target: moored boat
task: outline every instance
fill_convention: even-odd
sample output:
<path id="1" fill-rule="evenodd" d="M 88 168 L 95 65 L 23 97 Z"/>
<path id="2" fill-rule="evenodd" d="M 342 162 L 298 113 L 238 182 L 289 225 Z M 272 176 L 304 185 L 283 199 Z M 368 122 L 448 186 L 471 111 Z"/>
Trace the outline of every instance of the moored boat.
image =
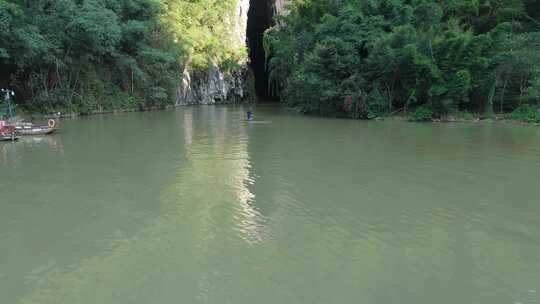
<path id="1" fill-rule="evenodd" d="M 47 124 L 38 124 L 21 122 L 14 124 L 15 130 L 18 135 L 45 135 L 53 133 L 58 130 L 57 125 L 55 120 L 50 119 Z"/>
<path id="2" fill-rule="evenodd" d="M 57 131 L 57 122 L 53 119 L 49 119 L 46 124 L 35 124 L 17 120 L 11 102 L 11 98 L 15 96 L 14 92 L 12 90 L 0 89 L 1 95 L 5 95 L 3 99 L 5 100 L 7 106 L 3 106 L 0 102 L 0 131 L 1 129 L 0 138 L 3 140 L 15 140 L 16 137 L 20 135 L 46 135 Z"/>

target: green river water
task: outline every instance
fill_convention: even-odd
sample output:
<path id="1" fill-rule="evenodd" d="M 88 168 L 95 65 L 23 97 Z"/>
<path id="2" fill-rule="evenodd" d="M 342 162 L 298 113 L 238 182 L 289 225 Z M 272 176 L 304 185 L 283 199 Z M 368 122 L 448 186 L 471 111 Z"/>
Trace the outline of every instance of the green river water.
<path id="1" fill-rule="evenodd" d="M 273 106 L 258 106 L 255 111 L 256 122 L 245 122 L 243 107 L 199 106 L 168 111 L 98 116 L 61 121 L 62 132 L 53 136 L 24 138 L 17 143 L 0 143 L 0 304 L 22 304 L 226 303 L 237 304 L 266 303 L 465 304 L 517 304 L 540 303 L 540 128 L 499 123 L 419 124 L 395 121 L 372 122 L 306 117 L 289 114 Z"/>

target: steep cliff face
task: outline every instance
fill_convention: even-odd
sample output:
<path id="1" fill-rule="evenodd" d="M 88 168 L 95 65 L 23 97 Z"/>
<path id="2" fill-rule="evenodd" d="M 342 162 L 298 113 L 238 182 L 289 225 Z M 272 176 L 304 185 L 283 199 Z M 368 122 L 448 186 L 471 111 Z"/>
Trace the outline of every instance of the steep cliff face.
<path id="1" fill-rule="evenodd" d="M 274 14 L 280 14 L 285 13 L 285 8 L 286 4 L 291 0 L 272 0 Z"/>
<path id="2" fill-rule="evenodd" d="M 238 69 L 230 71 L 222 71 L 217 65 L 213 65 L 207 72 L 194 72 L 187 69 L 184 71 L 181 85 L 178 90 L 176 104 L 179 105 L 202 104 L 230 103 L 235 102 L 239 102 L 249 97 L 249 90 L 247 81 L 248 69 L 245 63 Z"/>
<path id="3" fill-rule="evenodd" d="M 238 68 L 231 70 L 222 70 L 217 63 L 212 65 L 207 71 L 194 71 L 188 66 L 184 69 L 182 80 L 177 92 L 176 101 L 176 105 L 201 104 L 209 104 L 233 102 L 237 102 L 249 98 L 250 89 L 247 81 L 249 73 L 247 57 L 238 62 Z M 237 0 L 236 9 L 227 18 L 226 22 L 231 30 L 230 34 L 233 36 L 232 42 L 235 48 L 246 48 L 246 33 L 248 14 L 250 4 L 250 0 Z"/>
<path id="4" fill-rule="evenodd" d="M 255 99 L 255 84 L 254 77 L 257 76 L 257 81 L 266 84 L 267 80 L 264 75 L 264 70 L 261 72 L 260 62 L 254 65 L 253 53 L 249 63 L 248 56 L 238 63 L 238 68 L 226 71 L 220 68 L 218 64 L 213 64 L 207 71 L 194 71 L 188 66 L 184 69 L 181 83 L 177 91 L 176 105 L 202 104 L 210 104 L 238 102 L 249 99 Z M 256 37 L 256 46 L 251 45 L 255 39 L 252 37 L 248 39 L 247 35 L 248 29 L 248 13 L 250 10 L 250 0 L 242 0 L 237 0 L 235 11 L 229 15 L 225 22 L 229 24 L 233 38 L 234 47 L 241 48 L 247 48 L 248 46 L 253 50 L 260 47 L 259 52 L 262 52 L 262 37 Z M 256 1 L 266 2 L 266 7 L 269 8 L 266 15 L 255 14 L 251 13 L 251 16 L 258 16 L 259 20 L 251 20 L 249 22 L 266 23 L 265 28 L 261 32 L 271 24 L 272 15 L 285 13 L 285 5 L 289 0 L 251 0 Z M 262 62 L 262 69 L 264 69 L 264 62 Z M 257 2 L 255 6 L 262 4 Z M 262 91 L 260 88 L 256 91 Z"/>

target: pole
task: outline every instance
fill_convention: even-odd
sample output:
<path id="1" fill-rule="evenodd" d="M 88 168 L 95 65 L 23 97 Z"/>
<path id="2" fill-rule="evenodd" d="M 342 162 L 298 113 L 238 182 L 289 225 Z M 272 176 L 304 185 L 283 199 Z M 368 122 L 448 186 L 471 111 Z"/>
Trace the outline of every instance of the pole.
<path id="1" fill-rule="evenodd" d="M 13 121 L 13 115 L 12 111 L 11 102 L 9 95 L 9 91 L 8 93 L 7 101 L 8 105 L 8 110 L 9 120 L 12 121 Z"/>
<path id="2" fill-rule="evenodd" d="M 4 93 L 5 93 L 5 99 L 7 103 L 8 109 L 8 121 L 13 121 L 13 111 L 11 103 L 11 97 L 14 96 L 14 92 L 8 89 L 2 89 L 1 92 Z"/>

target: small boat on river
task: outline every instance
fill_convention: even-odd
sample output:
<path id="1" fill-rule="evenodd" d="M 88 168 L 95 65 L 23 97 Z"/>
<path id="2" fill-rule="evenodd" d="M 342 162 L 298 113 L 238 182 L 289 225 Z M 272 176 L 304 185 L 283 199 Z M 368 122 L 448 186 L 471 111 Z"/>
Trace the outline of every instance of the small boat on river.
<path id="1" fill-rule="evenodd" d="M 48 124 L 38 124 L 23 122 L 19 122 L 14 124 L 15 132 L 19 135 L 44 135 L 51 134 L 58 130 L 56 122 L 54 119 L 49 119 Z"/>
<path id="2" fill-rule="evenodd" d="M 0 127 L 0 139 L 5 140 L 11 139 L 15 141 L 15 137 L 20 135 L 23 136 L 28 135 L 32 136 L 39 135 L 45 135 L 50 134 L 58 130 L 57 123 L 54 119 L 49 119 L 46 124 L 36 124 L 17 120 L 11 102 L 11 98 L 15 95 L 13 90 L 1 89 L 0 91 L 4 98 L 6 105 L 4 106 L 0 103 Z"/>

